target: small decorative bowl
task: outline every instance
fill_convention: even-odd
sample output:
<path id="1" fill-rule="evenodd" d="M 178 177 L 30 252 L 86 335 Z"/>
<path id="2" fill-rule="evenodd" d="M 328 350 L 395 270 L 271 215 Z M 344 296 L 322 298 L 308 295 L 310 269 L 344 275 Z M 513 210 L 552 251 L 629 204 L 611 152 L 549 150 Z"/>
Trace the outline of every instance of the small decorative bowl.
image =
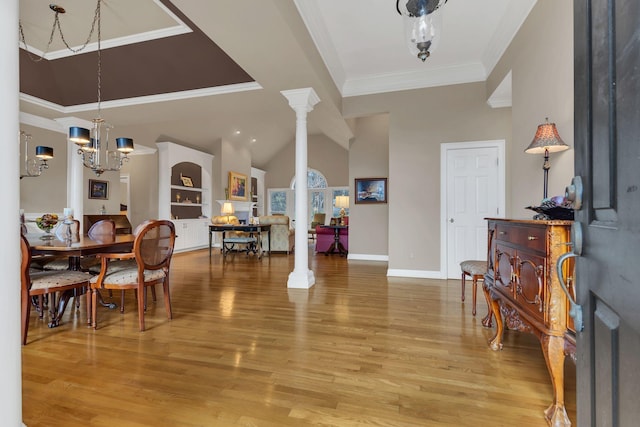
<path id="1" fill-rule="evenodd" d="M 58 222 L 58 218 L 57 214 L 45 214 L 40 217 L 36 218 L 36 225 L 47 234 L 51 233 L 51 230 L 55 227 Z"/>

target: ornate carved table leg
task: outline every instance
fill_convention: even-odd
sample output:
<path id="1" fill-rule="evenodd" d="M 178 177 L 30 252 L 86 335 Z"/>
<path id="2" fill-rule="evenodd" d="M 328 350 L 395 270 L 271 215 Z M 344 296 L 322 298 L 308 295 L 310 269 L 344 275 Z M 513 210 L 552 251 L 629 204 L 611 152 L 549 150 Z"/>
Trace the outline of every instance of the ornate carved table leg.
<path id="1" fill-rule="evenodd" d="M 495 317 L 496 323 L 496 333 L 489 343 L 491 349 L 495 351 L 502 350 L 503 346 L 503 340 L 504 324 L 500 307 L 499 301 L 490 297 L 489 300 L 491 307 L 491 311 Z"/>
<path id="2" fill-rule="evenodd" d="M 564 337 L 541 335 L 541 344 L 546 363 L 551 377 L 554 394 L 554 401 L 545 411 L 545 418 L 551 427 L 567 427 L 572 425 L 566 412 L 564 401 L 564 361 L 565 357 L 564 350 Z"/>
<path id="3" fill-rule="evenodd" d="M 487 304 L 487 309 L 488 313 L 487 314 L 482 320 L 482 325 L 485 327 L 492 327 L 492 320 L 493 314 L 490 301 L 490 295 L 485 281 L 482 286 L 482 290 Z"/>

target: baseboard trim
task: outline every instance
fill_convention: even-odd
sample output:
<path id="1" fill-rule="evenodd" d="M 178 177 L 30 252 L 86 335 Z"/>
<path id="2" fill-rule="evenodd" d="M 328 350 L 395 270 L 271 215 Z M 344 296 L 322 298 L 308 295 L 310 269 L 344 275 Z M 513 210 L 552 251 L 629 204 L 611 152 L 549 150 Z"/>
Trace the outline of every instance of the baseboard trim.
<path id="1" fill-rule="evenodd" d="M 443 274 L 439 271 L 412 270 L 400 269 L 387 269 L 387 276 L 392 277 L 422 278 L 429 279 L 444 279 Z"/>
<path id="2" fill-rule="evenodd" d="M 388 262 L 388 255 L 383 255 L 361 254 L 355 254 L 349 253 L 347 257 L 348 260 L 358 260 L 373 261 Z"/>

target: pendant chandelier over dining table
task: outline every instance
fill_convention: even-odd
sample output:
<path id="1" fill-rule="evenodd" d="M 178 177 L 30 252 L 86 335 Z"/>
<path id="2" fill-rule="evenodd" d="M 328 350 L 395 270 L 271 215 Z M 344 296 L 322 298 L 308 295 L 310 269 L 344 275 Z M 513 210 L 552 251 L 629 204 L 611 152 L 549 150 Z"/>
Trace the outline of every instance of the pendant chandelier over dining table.
<path id="1" fill-rule="evenodd" d="M 119 137 L 115 139 L 115 147 L 109 142 L 109 131 L 114 128 L 104 120 L 101 115 L 102 64 L 101 45 L 101 4 L 103 0 L 97 0 L 94 17 L 89 34 L 84 44 L 80 47 L 75 49 L 69 46 L 65 38 L 58 15 L 65 13 L 65 8 L 51 3 L 48 7 L 54 12 L 55 16 L 50 38 L 44 53 L 38 60 L 42 59 L 49 50 L 55 31 L 58 30 L 62 40 L 67 48 L 74 53 L 78 53 L 88 45 L 94 33 L 97 29 L 97 117 L 93 119 L 91 129 L 75 126 L 69 127 L 69 140 L 78 146 L 78 153 L 81 157 L 83 165 L 92 170 L 98 176 L 107 171 L 117 171 L 121 169 L 123 162 L 128 161 L 128 154 L 134 150 L 133 139 L 125 137 Z M 26 49 L 26 44 L 22 25 L 20 25 L 20 38 Z"/>

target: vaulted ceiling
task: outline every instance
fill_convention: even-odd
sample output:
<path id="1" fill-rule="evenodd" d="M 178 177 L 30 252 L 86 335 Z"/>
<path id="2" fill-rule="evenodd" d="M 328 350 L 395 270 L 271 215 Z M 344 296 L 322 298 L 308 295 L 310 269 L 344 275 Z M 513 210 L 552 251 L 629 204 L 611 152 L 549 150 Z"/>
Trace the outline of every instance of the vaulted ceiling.
<path id="1" fill-rule="evenodd" d="M 407 52 L 402 21 L 392 0 L 215 0 L 101 0 L 101 84 L 102 116 L 141 145 L 153 146 L 158 140 L 170 140 L 211 152 L 211 143 L 221 138 L 250 146 L 254 166 L 262 167 L 295 136 L 295 115 L 279 91 L 312 86 L 322 100 L 309 116 L 309 133 L 323 133 L 346 149 L 353 133 L 341 115 L 342 97 L 484 80 L 533 6 L 536 0 L 450 0 L 442 7 L 443 25 L 440 44 L 424 64 Z M 84 51 L 73 54 L 63 43 L 59 33 L 55 33 L 48 47 L 55 14 L 47 3 L 21 0 L 20 20 L 26 45 L 21 45 L 21 112 L 50 119 L 71 116 L 89 120 L 96 115 L 97 85 L 97 27 Z M 59 0 L 66 13 L 58 15 L 65 42 L 75 50 L 84 44 L 90 32 L 97 0 Z"/>

